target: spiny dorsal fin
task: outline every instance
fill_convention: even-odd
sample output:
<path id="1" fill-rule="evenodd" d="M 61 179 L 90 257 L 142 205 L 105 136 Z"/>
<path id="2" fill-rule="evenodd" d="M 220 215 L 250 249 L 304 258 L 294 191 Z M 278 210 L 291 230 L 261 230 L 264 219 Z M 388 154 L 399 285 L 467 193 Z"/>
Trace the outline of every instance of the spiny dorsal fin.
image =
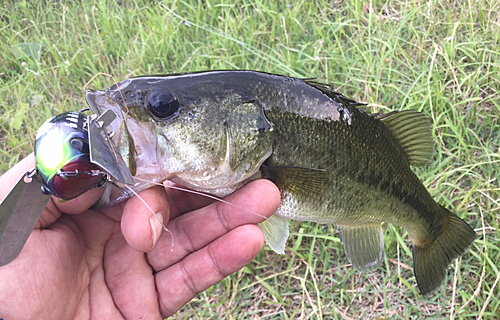
<path id="1" fill-rule="evenodd" d="M 379 120 L 383 122 L 392 133 L 404 150 L 409 160 L 411 166 L 422 166 L 430 163 L 432 158 L 433 148 L 433 144 L 431 128 L 431 123 L 428 117 L 422 113 L 414 110 L 405 110 L 401 111 L 394 111 L 375 117 Z"/>
<path id="2" fill-rule="evenodd" d="M 346 106 L 352 106 L 357 108 L 363 111 L 367 110 L 366 104 L 358 102 L 348 98 L 337 92 L 332 89 L 331 85 L 323 83 L 317 81 L 313 78 L 306 79 L 302 79 L 304 82 L 320 91 L 324 94 L 338 102 Z"/>
<path id="3" fill-rule="evenodd" d="M 406 110 L 402 111 L 395 111 L 387 113 L 383 115 L 372 115 L 376 118 L 380 120 L 386 125 L 396 138 L 405 151 L 412 166 L 422 166 L 430 163 L 433 151 L 433 145 L 431 129 L 431 124 L 428 117 L 418 111 L 412 110 Z M 347 98 L 341 94 L 334 91 L 330 85 L 319 82 L 312 78 L 307 79 L 301 79 L 306 83 L 321 91 L 325 95 L 346 106 L 352 106 L 368 114 L 370 113 L 366 105 Z"/>

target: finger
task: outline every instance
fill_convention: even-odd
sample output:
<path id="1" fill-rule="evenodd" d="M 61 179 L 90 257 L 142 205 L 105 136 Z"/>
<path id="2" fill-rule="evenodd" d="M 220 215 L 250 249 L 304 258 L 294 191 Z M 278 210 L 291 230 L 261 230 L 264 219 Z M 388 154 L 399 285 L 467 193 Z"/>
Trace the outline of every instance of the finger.
<path id="1" fill-rule="evenodd" d="M 76 198 L 66 201 L 62 201 L 55 198 L 54 202 L 56 207 L 63 212 L 69 214 L 79 214 L 86 211 L 99 200 L 103 193 L 105 189 L 98 188 L 94 188 Z"/>
<path id="2" fill-rule="evenodd" d="M 34 229 L 42 229 L 46 228 L 51 225 L 58 219 L 61 217 L 62 213 L 57 207 L 56 205 L 53 197 L 51 197 L 44 210 L 42 214 L 36 224 Z"/>
<path id="3" fill-rule="evenodd" d="M 10 191 L 24 174 L 29 171 L 35 167 L 35 163 L 34 154 L 32 153 L 27 156 L 27 157 L 23 159 L 5 173 L 0 177 L 0 184 L 3 188 L 0 188 L 0 198 L 3 201 L 4 198 Z"/>
<path id="4" fill-rule="evenodd" d="M 267 180 L 258 180 L 250 183 L 241 189 L 224 199 L 231 204 L 217 202 L 203 208 L 178 217 L 169 222 L 167 227 L 173 235 L 163 234 L 155 249 L 148 254 L 148 259 L 155 271 L 162 270 L 182 259 L 189 254 L 203 247 L 236 227 L 246 224 L 255 224 L 263 221 L 274 213 L 279 205 L 280 199 L 280 193 L 276 186 Z M 175 242 L 172 244 L 172 237 Z"/>
<path id="5" fill-rule="evenodd" d="M 155 246 L 161 236 L 163 229 L 163 223 L 167 223 L 169 219 L 169 205 L 167 201 L 164 188 L 160 187 L 155 187 L 143 191 L 139 193 L 139 197 L 135 197 L 127 201 L 124 207 L 121 222 L 121 227 L 123 235 L 129 245 L 136 250 L 143 252 L 151 251 Z"/>
<path id="6" fill-rule="evenodd" d="M 69 214 L 79 214 L 86 211 L 102 196 L 103 190 L 95 188 L 90 190 L 82 195 L 74 199 L 66 201 L 62 201 L 54 197 L 51 197 L 44 210 L 35 227 L 35 229 L 40 228 L 46 228 L 55 222 L 60 217 L 63 212 Z"/>
<path id="7" fill-rule="evenodd" d="M 177 263 L 155 275 L 156 286 L 158 291 L 161 312 L 164 317 L 168 317 L 174 313 L 198 294 L 248 264 L 259 252 L 263 248 L 264 237 L 260 228 L 254 225 L 246 225 L 237 228 L 226 234 L 209 245 L 200 250 L 193 253 Z"/>
<path id="8" fill-rule="evenodd" d="M 146 262 L 144 254 L 131 248 L 120 234 L 116 234 L 108 242 L 105 249 L 103 267 L 104 265 L 106 283 L 113 298 L 114 306 L 115 304 L 125 319 L 162 319 L 159 313 L 158 299 L 152 270 L 150 265 Z"/>

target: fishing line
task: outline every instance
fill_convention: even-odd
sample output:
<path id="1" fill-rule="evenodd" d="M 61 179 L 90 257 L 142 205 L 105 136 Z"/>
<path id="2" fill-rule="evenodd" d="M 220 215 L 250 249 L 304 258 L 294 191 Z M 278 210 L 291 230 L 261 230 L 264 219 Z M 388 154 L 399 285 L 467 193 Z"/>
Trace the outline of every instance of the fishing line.
<path id="1" fill-rule="evenodd" d="M 164 225 L 163 220 L 162 218 L 159 218 L 159 214 L 161 213 L 155 213 L 152 209 L 143 198 L 138 195 L 130 186 L 126 185 L 124 186 L 137 197 L 144 205 L 156 218 L 160 223 L 165 231 L 169 233 L 171 237 L 171 252 L 173 252 L 174 242 L 174 237 L 172 232 Z"/>
<path id="2" fill-rule="evenodd" d="M 150 183 L 167 188 L 186 192 L 206 197 L 223 203 L 233 207 L 236 208 L 240 209 L 244 211 L 257 216 L 264 219 L 265 220 L 267 220 L 267 217 L 262 215 L 255 212 L 231 203 L 225 200 L 219 198 L 215 196 L 201 192 L 185 188 L 173 186 L 168 186 L 161 183 L 154 182 L 144 179 L 136 177 L 133 178 L 136 180 L 138 180 L 143 182 Z"/>
<path id="3" fill-rule="evenodd" d="M 102 72 L 99 72 L 93 76 L 83 87 L 84 92 L 88 86 L 93 82 L 95 78 L 101 75 L 112 78 L 119 92 L 123 102 L 125 109 L 126 109 L 125 114 L 122 118 L 122 120 L 119 126 L 117 131 L 119 131 L 124 122 L 126 117 L 129 116 L 129 109 L 126 102 L 125 98 L 122 92 L 116 79 L 113 75 Z M 112 149 L 110 145 L 110 148 L 115 158 L 115 160 L 118 158 L 113 148 Z M 107 136 L 112 137 L 105 127 L 104 130 Z M 108 144 L 109 146 L 109 141 Z"/>
<path id="4" fill-rule="evenodd" d="M 97 76 L 102 75 L 109 77 L 110 77 L 113 79 L 114 83 L 117 87 L 122 99 L 123 99 L 123 102 L 126 109 L 126 113 L 128 114 L 128 111 L 129 109 L 127 105 L 123 94 L 120 88 L 116 79 L 113 75 L 102 72 L 99 72 L 96 74 L 84 85 L 83 90 L 84 92 L 89 84 L 90 86 L 90 83 L 94 81 L 94 80 Z"/>

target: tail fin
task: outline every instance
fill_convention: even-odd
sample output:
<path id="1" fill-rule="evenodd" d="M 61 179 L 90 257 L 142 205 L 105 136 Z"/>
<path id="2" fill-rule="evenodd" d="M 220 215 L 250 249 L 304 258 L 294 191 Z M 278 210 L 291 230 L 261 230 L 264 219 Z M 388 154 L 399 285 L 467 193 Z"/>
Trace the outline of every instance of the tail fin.
<path id="1" fill-rule="evenodd" d="M 464 221 L 457 216 L 441 206 L 441 208 L 445 214 L 446 221 L 440 235 L 436 238 L 432 244 L 425 248 L 413 245 L 413 255 L 414 271 L 418 286 L 423 295 L 427 295 L 441 284 L 445 277 L 448 266 L 453 260 L 463 254 L 475 239 L 476 235 L 474 230 Z"/>

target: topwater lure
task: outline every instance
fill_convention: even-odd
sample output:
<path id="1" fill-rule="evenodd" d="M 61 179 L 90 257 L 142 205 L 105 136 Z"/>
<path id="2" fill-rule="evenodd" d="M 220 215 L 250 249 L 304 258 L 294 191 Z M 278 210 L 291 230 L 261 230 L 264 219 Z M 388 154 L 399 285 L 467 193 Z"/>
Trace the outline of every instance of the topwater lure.
<path id="1" fill-rule="evenodd" d="M 25 173 L 19 180 L 0 205 L 0 266 L 8 264 L 18 256 L 52 195 L 63 200 L 70 200 L 95 187 L 103 187 L 107 182 L 112 181 L 130 185 L 134 183 L 133 178 L 111 139 L 113 132 L 107 132 L 105 127 L 117 117 L 113 112 L 109 111 L 98 115 L 89 116 L 80 112 L 68 112 L 57 115 L 46 121 L 38 130 L 35 142 L 35 168 Z"/>

